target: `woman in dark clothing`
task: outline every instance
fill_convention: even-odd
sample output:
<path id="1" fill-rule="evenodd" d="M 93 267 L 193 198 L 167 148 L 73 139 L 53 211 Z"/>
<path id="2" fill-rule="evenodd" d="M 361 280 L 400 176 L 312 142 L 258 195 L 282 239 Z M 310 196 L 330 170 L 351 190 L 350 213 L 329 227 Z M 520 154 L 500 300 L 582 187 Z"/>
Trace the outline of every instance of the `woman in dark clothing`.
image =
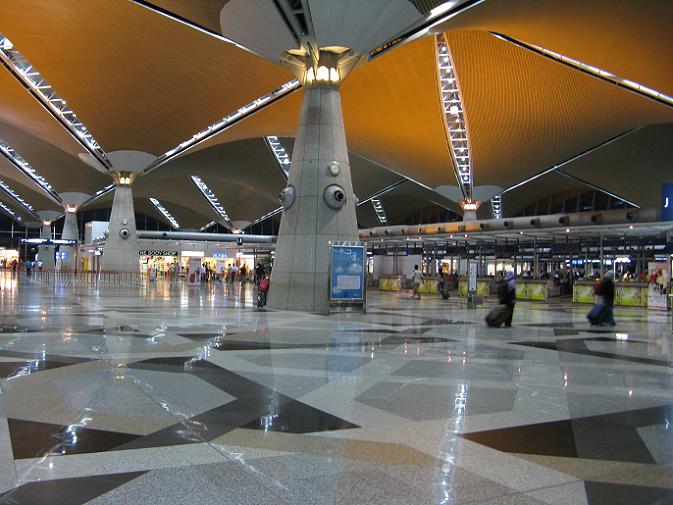
<path id="1" fill-rule="evenodd" d="M 505 327 L 511 327 L 516 296 L 515 281 L 513 272 L 508 271 L 502 284 L 499 289 L 498 296 L 499 294 L 499 303 L 507 306 L 509 310 L 509 314 L 505 322 Z"/>
<path id="2" fill-rule="evenodd" d="M 595 292 L 603 298 L 603 304 L 607 307 L 607 311 L 604 322 L 612 327 L 616 325 L 614 318 L 614 302 L 615 288 L 613 280 L 614 275 L 614 271 L 608 271 L 600 283 Z"/>

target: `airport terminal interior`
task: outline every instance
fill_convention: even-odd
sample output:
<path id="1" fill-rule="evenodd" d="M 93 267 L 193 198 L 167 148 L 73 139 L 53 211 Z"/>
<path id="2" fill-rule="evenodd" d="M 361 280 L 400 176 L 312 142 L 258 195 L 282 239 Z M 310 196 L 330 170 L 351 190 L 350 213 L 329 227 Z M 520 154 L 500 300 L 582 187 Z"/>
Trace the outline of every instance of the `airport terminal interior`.
<path id="1" fill-rule="evenodd" d="M 673 172 L 673 2 L 660 0 L 4 0 L 0 4 L 0 505 L 169 504 L 268 505 L 673 505 Z"/>

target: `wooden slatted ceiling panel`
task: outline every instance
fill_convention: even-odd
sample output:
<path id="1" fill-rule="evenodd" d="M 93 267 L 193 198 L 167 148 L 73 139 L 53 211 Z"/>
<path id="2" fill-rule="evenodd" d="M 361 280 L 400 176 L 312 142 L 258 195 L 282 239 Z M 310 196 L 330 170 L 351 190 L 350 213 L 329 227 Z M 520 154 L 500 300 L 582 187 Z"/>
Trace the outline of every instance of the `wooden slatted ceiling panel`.
<path id="1" fill-rule="evenodd" d="M 484 32 L 468 30 L 447 33 L 460 86 L 469 132 L 475 184 L 494 184 L 507 187 L 631 128 L 652 123 L 673 121 L 673 110 L 560 64 L 510 44 Z"/>
<path id="2" fill-rule="evenodd" d="M 52 144 L 57 148 L 75 157 L 82 149 L 63 128 L 43 108 L 3 66 L 0 70 L 0 138 L 6 133 L 4 125 L 25 131 Z"/>
<path id="3" fill-rule="evenodd" d="M 150 0 L 153 4 L 218 33 L 221 33 L 220 21 L 220 11 L 230 0 Z"/>
<path id="4" fill-rule="evenodd" d="M 423 183 L 431 187 L 456 183 L 446 140 L 436 77 L 436 67 L 433 38 L 425 38 L 403 46 L 362 67 L 355 69 L 342 85 L 342 98 L 346 133 L 349 149 Z"/>
<path id="5" fill-rule="evenodd" d="M 4 0 L 2 30 L 76 112 L 105 150 L 136 149 L 158 154 L 165 152 L 205 127 L 291 79 L 289 71 L 228 44 L 127 1 L 103 0 L 92 2 L 77 0 L 54 0 L 49 2 Z"/>
<path id="6" fill-rule="evenodd" d="M 341 92 L 347 142 L 350 150 L 433 187 L 456 183 L 446 142 L 436 79 L 433 39 L 425 38 L 403 46 L 362 67 L 355 69 L 343 84 Z M 302 97 L 301 92 L 297 92 L 198 147 L 203 148 L 220 143 L 245 138 L 269 135 L 295 136 Z"/>
<path id="7" fill-rule="evenodd" d="M 506 217 L 516 216 L 521 211 L 537 201 L 553 195 L 565 192 L 572 193 L 570 192 L 592 191 L 591 187 L 553 172 L 532 181 L 503 195 L 504 212 Z M 541 209 L 540 213 L 545 214 L 548 209 Z M 490 211 L 490 205 L 486 202 L 484 205 Z"/>
<path id="8" fill-rule="evenodd" d="M 661 207 L 661 183 L 673 182 L 673 124 L 647 126 L 563 168 L 564 171 L 619 195 L 643 207 Z"/>
<path id="9" fill-rule="evenodd" d="M 21 129 L 12 127 L 0 121 L 0 136 L 8 143 L 42 175 L 52 186 L 57 192 L 74 191 L 92 194 L 97 190 L 110 183 L 110 177 L 90 167 L 78 159 L 68 154 L 46 141 L 32 135 Z"/>
<path id="10" fill-rule="evenodd" d="M 670 75 L 673 64 L 673 53 L 670 49 L 673 38 L 673 2 L 657 0 L 516 0 L 488 0 L 438 27 L 437 31 L 447 31 L 462 28 L 471 28 L 502 33 L 531 44 L 537 45 L 602 69 L 673 96 L 673 80 Z"/>

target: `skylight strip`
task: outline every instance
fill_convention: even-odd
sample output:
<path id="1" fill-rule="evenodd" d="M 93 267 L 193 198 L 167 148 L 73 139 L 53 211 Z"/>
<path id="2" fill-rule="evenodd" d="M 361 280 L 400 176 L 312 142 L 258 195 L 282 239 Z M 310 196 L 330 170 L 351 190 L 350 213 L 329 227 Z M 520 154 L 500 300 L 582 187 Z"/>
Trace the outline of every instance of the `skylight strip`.
<path id="1" fill-rule="evenodd" d="M 380 224 L 384 225 L 387 224 L 387 219 L 383 205 L 378 198 L 372 198 L 371 201 L 373 207 Z"/>
<path id="2" fill-rule="evenodd" d="M 200 228 L 200 232 L 203 232 L 217 224 L 216 221 L 212 221 L 208 223 Z"/>
<path id="3" fill-rule="evenodd" d="M 106 168 L 110 168 L 111 164 L 105 152 L 96 141 L 83 123 L 65 101 L 16 48 L 9 39 L 0 32 L 0 60 L 12 73 L 31 93 L 79 142 L 83 146 Z"/>
<path id="4" fill-rule="evenodd" d="M 180 226 L 176 219 L 172 216 L 168 210 L 155 198 L 150 197 L 149 200 L 154 206 L 169 222 L 173 228 L 178 229 L 180 228 Z"/>
<path id="5" fill-rule="evenodd" d="M 53 199 L 60 204 L 61 200 L 60 196 L 55 192 L 53 188 L 44 177 L 39 174 L 17 151 L 1 138 L 0 139 L 0 151 L 17 169 L 30 178 Z"/>
<path id="6" fill-rule="evenodd" d="M 30 214 L 34 217 L 38 217 L 34 210 L 34 208 L 13 189 L 7 183 L 0 179 L 0 188 L 22 207 Z"/>
<path id="7" fill-rule="evenodd" d="M 201 143 L 205 141 L 265 108 L 288 95 L 301 88 L 301 84 L 297 79 L 286 83 L 275 90 L 261 97 L 256 99 L 240 108 L 236 111 L 221 119 L 195 134 L 190 138 L 184 141 L 177 146 L 158 157 L 143 173 L 146 174 L 165 164 Z"/>
<path id="8" fill-rule="evenodd" d="M 673 97 L 667 95 L 659 91 L 652 89 L 641 84 L 616 75 L 608 71 L 601 69 L 552 51 L 537 45 L 529 44 L 499 33 L 491 32 L 492 35 L 500 39 L 541 55 L 553 60 L 564 64 L 613 84 L 629 90 L 647 98 L 654 100 L 665 105 L 673 107 Z"/>
<path id="9" fill-rule="evenodd" d="M 289 155 L 282 144 L 280 142 L 278 136 L 267 136 L 264 138 L 267 145 L 272 152 L 277 163 L 286 180 L 289 178 L 290 167 L 291 165 L 291 160 Z"/>
<path id="10" fill-rule="evenodd" d="M 283 207 L 280 207 L 264 215 L 253 222 L 248 226 L 250 227 L 260 223 L 261 222 L 274 216 L 281 213 L 283 211 Z"/>
<path id="11" fill-rule="evenodd" d="M 496 219 L 503 219 L 503 208 L 502 195 L 500 194 L 494 196 L 490 201 L 492 217 Z"/>
<path id="12" fill-rule="evenodd" d="M 22 219 L 22 218 L 15 213 L 12 209 L 7 206 L 4 202 L 0 201 L 0 209 L 1 209 L 11 218 L 21 223 Z"/>
<path id="13" fill-rule="evenodd" d="M 192 175 L 191 180 L 193 181 L 197 188 L 208 202 L 218 215 L 222 217 L 225 222 L 230 222 L 230 219 L 224 207 L 215 194 L 200 177 Z"/>
<path id="14" fill-rule="evenodd" d="M 445 130 L 455 163 L 454 171 L 466 199 L 471 197 L 473 181 L 472 170 L 470 155 L 469 139 L 463 105 L 459 89 L 457 77 L 446 38 L 444 34 L 437 34 L 436 39 L 436 48 L 439 89 L 442 102 Z"/>
<path id="15" fill-rule="evenodd" d="M 162 8 L 150 2 L 143 0 L 129 0 L 138 5 L 165 17 L 194 29 L 212 37 L 233 45 L 245 51 L 260 57 L 261 55 L 249 48 L 233 40 L 228 38 L 217 32 L 179 15 Z"/>

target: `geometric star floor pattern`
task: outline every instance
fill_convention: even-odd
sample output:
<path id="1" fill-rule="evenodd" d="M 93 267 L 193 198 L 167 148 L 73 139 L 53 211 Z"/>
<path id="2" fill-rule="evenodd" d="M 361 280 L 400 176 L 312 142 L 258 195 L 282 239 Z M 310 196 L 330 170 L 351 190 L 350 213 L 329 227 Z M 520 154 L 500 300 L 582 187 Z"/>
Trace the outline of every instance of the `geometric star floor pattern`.
<path id="1" fill-rule="evenodd" d="M 311 315 L 255 309 L 253 289 L 215 285 L 193 288 L 161 281 L 137 288 L 100 288 L 49 286 L 0 275 L 0 504 L 319 504 L 648 505 L 673 503 L 673 345 L 670 316 L 637 308 L 616 308 L 617 328 L 591 328 L 584 317 L 589 307 L 560 303 L 517 303 L 513 328 L 487 329 L 482 320 L 492 303 L 470 311 L 455 298 L 445 301 L 427 296 L 418 302 L 392 294 L 368 293 L 368 314 Z"/>

